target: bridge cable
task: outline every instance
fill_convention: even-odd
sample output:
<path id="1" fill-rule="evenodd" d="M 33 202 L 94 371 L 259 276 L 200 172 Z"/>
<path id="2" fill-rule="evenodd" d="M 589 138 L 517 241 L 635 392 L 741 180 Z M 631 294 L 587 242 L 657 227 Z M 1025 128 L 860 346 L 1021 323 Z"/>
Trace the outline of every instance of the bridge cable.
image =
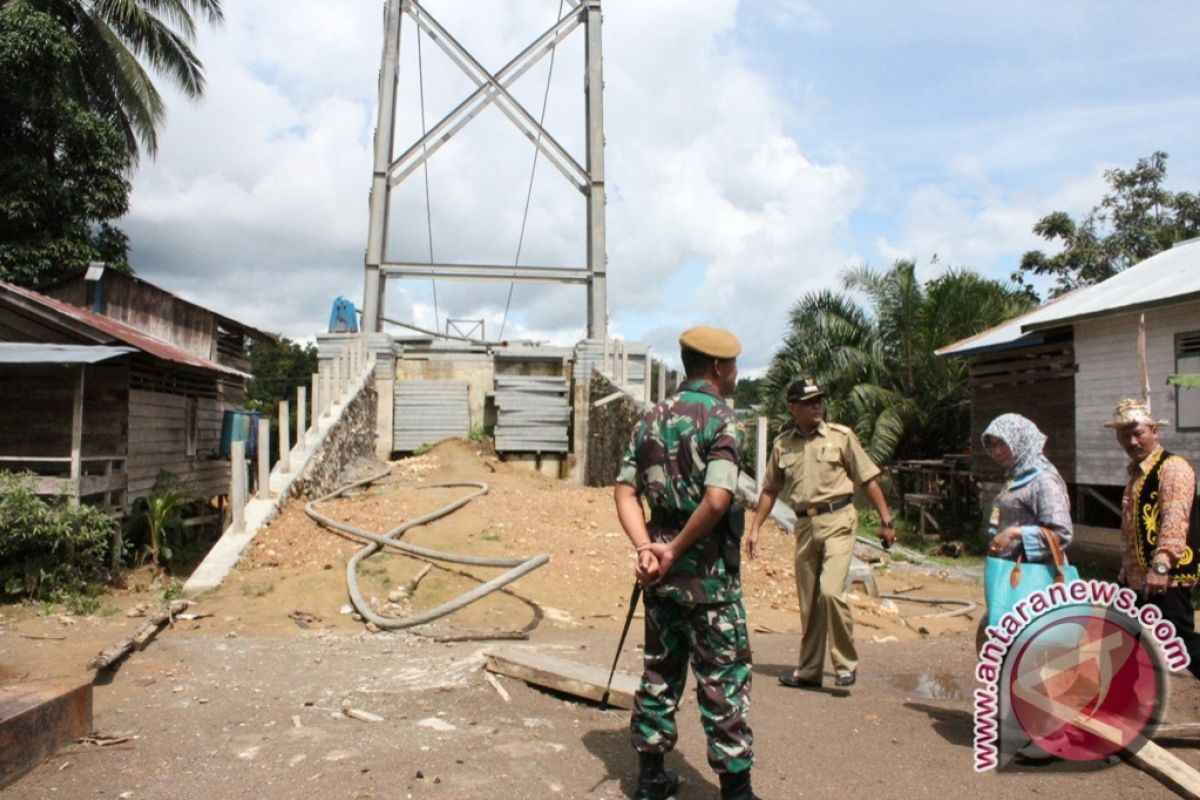
<path id="1" fill-rule="evenodd" d="M 535 146 L 519 238 L 513 267 L 519 267 L 530 207 L 535 175 L 541 149 Z M 554 69 L 558 39 L 556 37 L 551 49 L 547 81 L 539 121 L 538 143 L 542 139 L 541 130 L 544 126 L 550 88 Z M 511 281 L 499 335 L 497 338 L 502 341 L 508 315 L 515 286 L 515 280 Z M 557 18 L 561 22 L 563 15 L 564 0 L 560 0 Z"/>
<path id="2" fill-rule="evenodd" d="M 420 107 L 422 138 L 426 135 L 426 117 L 423 73 L 422 42 L 421 27 L 416 25 Z M 434 264 L 434 250 L 433 245 L 428 163 L 427 157 L 422 164 L 424 176 L 424 185 L 429 253 L 429 264 Z M 436 278 L 431 278 L 434 309 L 434 331 L 440 329 Z M 423 145 L 423 152 L 427 151 L 427 145 Z"/>

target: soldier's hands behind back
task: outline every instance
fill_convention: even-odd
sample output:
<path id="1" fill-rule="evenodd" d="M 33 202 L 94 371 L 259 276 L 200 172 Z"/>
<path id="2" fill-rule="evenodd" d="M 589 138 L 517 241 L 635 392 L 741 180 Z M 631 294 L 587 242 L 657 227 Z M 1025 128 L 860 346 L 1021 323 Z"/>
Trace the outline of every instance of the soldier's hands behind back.
<path id="1" fill-rule="evenodd" d="M 639 551 L 635 573 L 638 581 L 644 587 L 652 586 L 661 580 L 662 575 L 657 556 L 649 549 Z"/>

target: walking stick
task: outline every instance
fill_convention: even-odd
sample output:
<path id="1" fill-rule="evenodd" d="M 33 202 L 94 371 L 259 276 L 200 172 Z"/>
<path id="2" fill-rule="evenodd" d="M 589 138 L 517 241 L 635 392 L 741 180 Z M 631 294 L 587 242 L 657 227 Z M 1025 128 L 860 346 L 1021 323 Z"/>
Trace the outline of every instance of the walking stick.
<path id="1" fill-rule="evenodd" d="M 635 580 L 630 599 L 629 608 L 625 620 L 624 625 L 614 657 L 604 692 L 600 701 L 602 709 L 607 707 L 612 682 L 615 675 L 617 664 L 641 594 L 641 584 Z"/>

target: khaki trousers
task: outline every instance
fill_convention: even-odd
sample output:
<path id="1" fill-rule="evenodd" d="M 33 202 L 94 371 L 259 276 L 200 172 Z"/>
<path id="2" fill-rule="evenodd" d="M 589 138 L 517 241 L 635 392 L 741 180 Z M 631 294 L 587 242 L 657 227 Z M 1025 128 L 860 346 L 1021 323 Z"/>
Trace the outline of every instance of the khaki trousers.
<path id="1" fill-rule="evenodd" d="M 858 660 L 853 637 L 852 617 L 846 594 L 858 514 L 851 505 L 831 513 L 809 517 L 800 512 L 795 530 L 796 546 L 794 560 L 796 585 L 803 632 L 796 678 L 819 681 L 822 675 L 827 640 L 835 672 L 855 672 Z"/>

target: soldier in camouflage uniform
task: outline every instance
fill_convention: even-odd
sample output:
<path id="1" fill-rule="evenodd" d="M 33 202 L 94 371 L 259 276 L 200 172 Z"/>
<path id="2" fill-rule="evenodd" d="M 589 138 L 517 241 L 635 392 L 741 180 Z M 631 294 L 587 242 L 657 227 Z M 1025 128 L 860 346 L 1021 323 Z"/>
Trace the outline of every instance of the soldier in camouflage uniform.
<path id="1" fill-rule="evenodd" d="M 663 768 L 663 756 L 677 744 L 675 713 L 684 688 L 689 660 L 697 681 L 697 697 L 708 745 L 708 761 L 720 778 L 722 799 L 755 800 L 750 784 L 752 734 L 746 719 L 750 698 L 751 658 L 738 566 L 740 532 L 730 515 L 737 482 L 740 449 L 733 412 L 721 398 L 734 392 L 740 343 L 725 330 L 703 327 L 689 329 L 679 338 L 687 379 L 678 392 L 650 409 L 634 428 L 613 492 L 622 525 L 638 553 L 637 576 L 646 590 L 644 673 L 636 697 L 631 724 L 632 742 L 640 757 L 637 800 L 665 800 L 678 790 L 678 775 Z M 640 499 L 648 501 L 650 521 L 646 523 Z"/>

